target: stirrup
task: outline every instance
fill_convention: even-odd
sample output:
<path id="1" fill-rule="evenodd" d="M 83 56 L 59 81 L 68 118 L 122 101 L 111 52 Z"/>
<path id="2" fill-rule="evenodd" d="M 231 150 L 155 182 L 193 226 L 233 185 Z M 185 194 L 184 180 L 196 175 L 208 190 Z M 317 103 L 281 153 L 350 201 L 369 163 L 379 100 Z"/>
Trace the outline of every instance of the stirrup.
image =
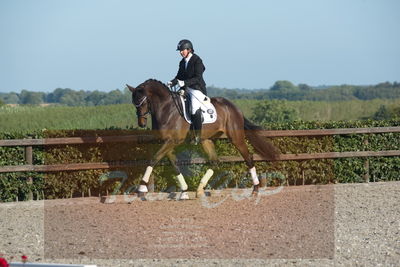
<path id="1" fill-rule="evenodd" d="M 191 139 L 190 143 L 194 145 L 197 145 L 201 143 L 201 139 L 200 136 L 194 135 Z"/>
<path id="2" fill-rule="evenodd" d="M 201 143 L 201 138 L 198 136 L 196 136 L 194 140 L 194 141 L 196 145 L 200 143 Z"/>

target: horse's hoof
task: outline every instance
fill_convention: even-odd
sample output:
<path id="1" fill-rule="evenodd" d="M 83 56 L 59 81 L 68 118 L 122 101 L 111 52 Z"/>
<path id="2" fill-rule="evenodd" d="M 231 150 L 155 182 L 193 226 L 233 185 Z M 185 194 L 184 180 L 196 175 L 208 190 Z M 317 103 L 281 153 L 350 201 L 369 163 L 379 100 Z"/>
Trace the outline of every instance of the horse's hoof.
<path id="1" fill-rule="evenodd" d="M 205 194 L 204 188 L 200 185 L 197 189 L 196 194 L 196 198 L 199 198 L 204 196 Z"/>
<path id="2" fill-rule="evenodd" d="M 204 189 L 197 189 L 196 193 L 196 197 L 199 198 L 200 197 L 204 197 L 205 194 Z"/>
<path id="3" fill-rule="evenodd" d="M 138 198 L 143 201 L 146 201 L 147 200 L 145 196 L 145 192 L 138 192 Z"/>
<path id="4" fill-rule="evenodd" d="M 252 193 L 252 196 L 257 196 L 259 191 L 259 185 L 254 185 Z"/>
<path id="5" fill-rule="evenodd" d="M 183 193 L 182 191 L 178 199 L 179 200 L 189 200 L 190 199 L 188 194 L 185 190 Z"/>

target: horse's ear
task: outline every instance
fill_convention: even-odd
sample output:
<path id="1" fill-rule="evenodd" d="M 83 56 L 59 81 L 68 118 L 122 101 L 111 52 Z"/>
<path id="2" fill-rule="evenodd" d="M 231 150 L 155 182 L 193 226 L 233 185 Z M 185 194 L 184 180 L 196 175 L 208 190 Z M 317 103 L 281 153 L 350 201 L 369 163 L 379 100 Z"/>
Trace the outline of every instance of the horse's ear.
<path id="1" fill-rule="evenodd" d="M 131 92 L 134 92 L 136 88 L 133 87 L 127 84 L 126 85 Z"/>

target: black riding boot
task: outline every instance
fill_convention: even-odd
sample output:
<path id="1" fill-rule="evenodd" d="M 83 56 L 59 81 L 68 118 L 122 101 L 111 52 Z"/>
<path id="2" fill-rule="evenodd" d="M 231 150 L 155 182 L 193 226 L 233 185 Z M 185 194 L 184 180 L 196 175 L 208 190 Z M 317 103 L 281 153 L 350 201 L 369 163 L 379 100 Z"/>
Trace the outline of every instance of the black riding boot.
<path id="1" fill-rule="evenodd" d="M 194 144 L 197 145 L 201 140 L 201 134 L 202 122 L 203 118 L 202 117 L 202 113 L 201 109 L 198 109 L 194 115 L 193 114 L 191 118 L 192 122 L 192 127 L 194 135 Z"/>

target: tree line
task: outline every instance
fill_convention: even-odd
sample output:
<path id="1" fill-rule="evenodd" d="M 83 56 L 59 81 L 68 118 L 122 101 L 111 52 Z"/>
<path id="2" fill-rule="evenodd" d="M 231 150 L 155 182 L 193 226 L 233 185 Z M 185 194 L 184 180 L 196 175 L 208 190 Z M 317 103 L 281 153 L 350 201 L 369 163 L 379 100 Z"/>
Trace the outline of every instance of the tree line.
<path id="1" fill-rule="evenodd" d="M 217 96 L 224 97 L 231 100 L 240 99 L 271 100 L 280 100 L 299 101 L 303 100 L 316 101 L 335 101 L 358 100 L 389 99 L 400 98 L 400 83 L 396 82 L 386 82 L 373 85 L 362 86 L 348 85 L 314 87 L 304 84 L 295 85 L 289 81 L 284 80 L 276 82 L 272 87 L 266 89 L 256 89 L 252 90 L 244 89 L 228 89 L 211 86 L 207 88 L 208 95 L 212 97 Z M 48 103 L 51 104 L 58 104 L 70 106 L 92 106 L 114 104 L 131 103 L 131 94 L 128 89 L 121 90 L 117 89 L 109 92 L 95 91 L 74 90 L 69 88 L 58 88 L 50 93 L 23 90 L 19 93 L 12 92 L 8 93 L 0 93 L 0 103 L 11 104 L 24 104 L 35 105 Z"/>
<path id="2" fill-rule="evenodd" d="M 295 85 L 289 81 L 282 80 L 284 81 L 277 81 L 271 88 L 267 89 L 246 90 L 244 89 L 224 89 L 213 87 L 207 88 L 210 96 L 221 96 L 230 99 L 246 99 L 269 100 L 276 99 L 280 100 L 299 101 L 305 100 L 314 101 L 337 101 L 358 100 L 389 99 L 400 98 L 400 83 L 396 82 L 386 82 L 373 85 L 362 86 L 348 85 L 314 87 L 305 84 Z"/>
<path id="3" fill-rule="evenodd" d="M 69 88 L 56 88 L 52 93 L 36 92 L 24 90 L 19 93 L 12 92 L 10 93 L 0 93 L 0 100 L 7 104 L 35 105 L 46 104 L 59 104 L 69 106 L 93 106 L 115 104 L 131 103 L 131 93 L 127 90 L 122 91 L 118 89 L 109 92 L 95 91 L 87 91 L 81 90 L 77 91 Z"/>

